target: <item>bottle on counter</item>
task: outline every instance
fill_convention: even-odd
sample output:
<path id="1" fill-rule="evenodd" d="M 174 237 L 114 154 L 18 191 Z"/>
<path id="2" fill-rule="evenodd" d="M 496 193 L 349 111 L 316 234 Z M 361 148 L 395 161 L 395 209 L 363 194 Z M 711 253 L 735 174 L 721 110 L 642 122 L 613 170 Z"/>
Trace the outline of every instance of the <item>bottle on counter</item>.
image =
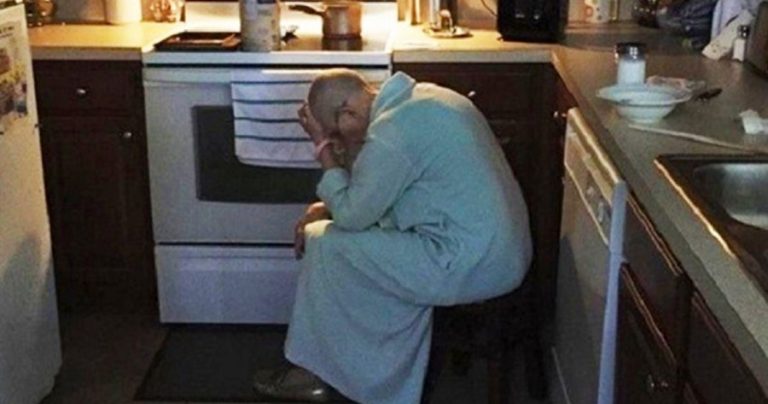
<path id="1" fill-rule="evenodd" d="M 142 18 L 142 5 L 140 0 L 105 0 L 105 20 L 110 24 L 124 24 L 140 22 Z"/>
<path id="2" fill-rule="evenodd" d="M 247 51 L 266 52 L 280 49 L 281 44 L 280 31 L 280 3 L 276 0 L 240 0 L 241 37 L 243 50 Z"/>
<path id="3" fill-rule="evenodd" d="M 645 44 L 636 42 L 616 43 L 615 50 L 615 57 L 617 65 L 617 84 L 643 84 L 645 80 L 646 61 L 645 56 Z"/>
<path id="4" fill-rule="evenodd" d="M 737 35 L 733 43 L 733 52 L 732 59 L 740 61 L 744 61 L 746 48 L 746 44 L 749 33 L 750 27 L 749 25 L 739 25 L 737 31 Z"/>

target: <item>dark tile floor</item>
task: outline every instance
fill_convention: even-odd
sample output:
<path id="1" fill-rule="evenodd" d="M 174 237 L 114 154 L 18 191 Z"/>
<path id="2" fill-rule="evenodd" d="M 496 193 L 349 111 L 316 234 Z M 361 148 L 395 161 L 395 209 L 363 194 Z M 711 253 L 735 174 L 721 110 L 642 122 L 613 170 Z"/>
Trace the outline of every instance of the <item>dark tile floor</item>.
<path id="1" fill-rule="evenodd" d="M 160 346 L 166 334 L 166 329 L 157 323 L 153 316 L 144 315 L 85 314 L 75 315 L 62 315 L 61 320 L 63 362 L 54 391 L 40 404 L 116 404 L 133 403 L 133 397 L 145 374 L 155 353 Z M 484 367 L 481 363 L 476 363 L 468 376 L 456 376 L 447 371 L 440 377 L 432 403 L 470 404 L 483 403 L 485 386 Z M 515 366 L 514 403 L 519 404 L 546 404 L 528 398 L 524 388 L 524 378 L 522 366 Z M 146 404 L 168 404 L 166 403 L 141 401 Z"/>

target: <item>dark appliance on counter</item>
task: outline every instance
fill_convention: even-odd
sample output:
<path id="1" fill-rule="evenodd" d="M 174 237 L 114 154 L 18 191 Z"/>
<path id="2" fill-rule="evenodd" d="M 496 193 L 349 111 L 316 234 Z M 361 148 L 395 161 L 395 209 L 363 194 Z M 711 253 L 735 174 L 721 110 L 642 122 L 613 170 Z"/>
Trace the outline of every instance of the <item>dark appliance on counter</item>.
<path id="1" fill-rule="evenodd" d="M 753 31 L 749 36 L 746 57 L 746 63 L 762 74 L 768 77 L 768 2 L 762 2 L 759 8 Z"/>
<path id="2" fill-rule="evenodd" d="M 567 1 L 561 0 L 498 0 L 497 29 L 501 35 L 502 39 L 510 41 L 546 42 L 557 42 L 562 35 L 567 19 Z"/>

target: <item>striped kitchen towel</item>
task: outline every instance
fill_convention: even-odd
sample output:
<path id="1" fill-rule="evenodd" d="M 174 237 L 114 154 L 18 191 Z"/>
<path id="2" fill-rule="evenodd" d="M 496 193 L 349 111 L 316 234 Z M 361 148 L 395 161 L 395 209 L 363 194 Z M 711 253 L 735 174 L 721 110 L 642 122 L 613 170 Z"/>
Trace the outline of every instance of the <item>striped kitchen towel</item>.
<path id="1" fill-rule="evenodd" d="M 320 168 L 313 155 L 314 145 L 299 123 L 297 112 L 306 98 L 311 81 L 320 71 L 314 70 L 234 69 L 231 75 L 231 90 L 235 127 L 235 153 L 239 161 L 245 164 L 270 167 L 313 168 Z"/>

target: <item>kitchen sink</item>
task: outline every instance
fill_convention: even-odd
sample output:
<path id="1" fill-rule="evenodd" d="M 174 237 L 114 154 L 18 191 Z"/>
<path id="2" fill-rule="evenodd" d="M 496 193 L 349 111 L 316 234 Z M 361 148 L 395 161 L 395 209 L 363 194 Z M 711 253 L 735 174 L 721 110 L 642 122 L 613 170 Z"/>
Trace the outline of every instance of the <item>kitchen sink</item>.
<path id="1" fill-rule="evenodd" d="M 736 162 L 708 164 L 694 169 L 693 175 L 695 182 L 695 186 L 703 195 L 707 199 L 718 205 L 733 219 L 742 223 L 768 230 L 768 160 L 761 162 Z"/>
<path id="2" fill-rule="evenodd" d="M 742 263 L 744 268 L 768 291 L 768 155 L 664 155 L 657 158 L 657 164 L 702 218 L 707 221 Z"/>

